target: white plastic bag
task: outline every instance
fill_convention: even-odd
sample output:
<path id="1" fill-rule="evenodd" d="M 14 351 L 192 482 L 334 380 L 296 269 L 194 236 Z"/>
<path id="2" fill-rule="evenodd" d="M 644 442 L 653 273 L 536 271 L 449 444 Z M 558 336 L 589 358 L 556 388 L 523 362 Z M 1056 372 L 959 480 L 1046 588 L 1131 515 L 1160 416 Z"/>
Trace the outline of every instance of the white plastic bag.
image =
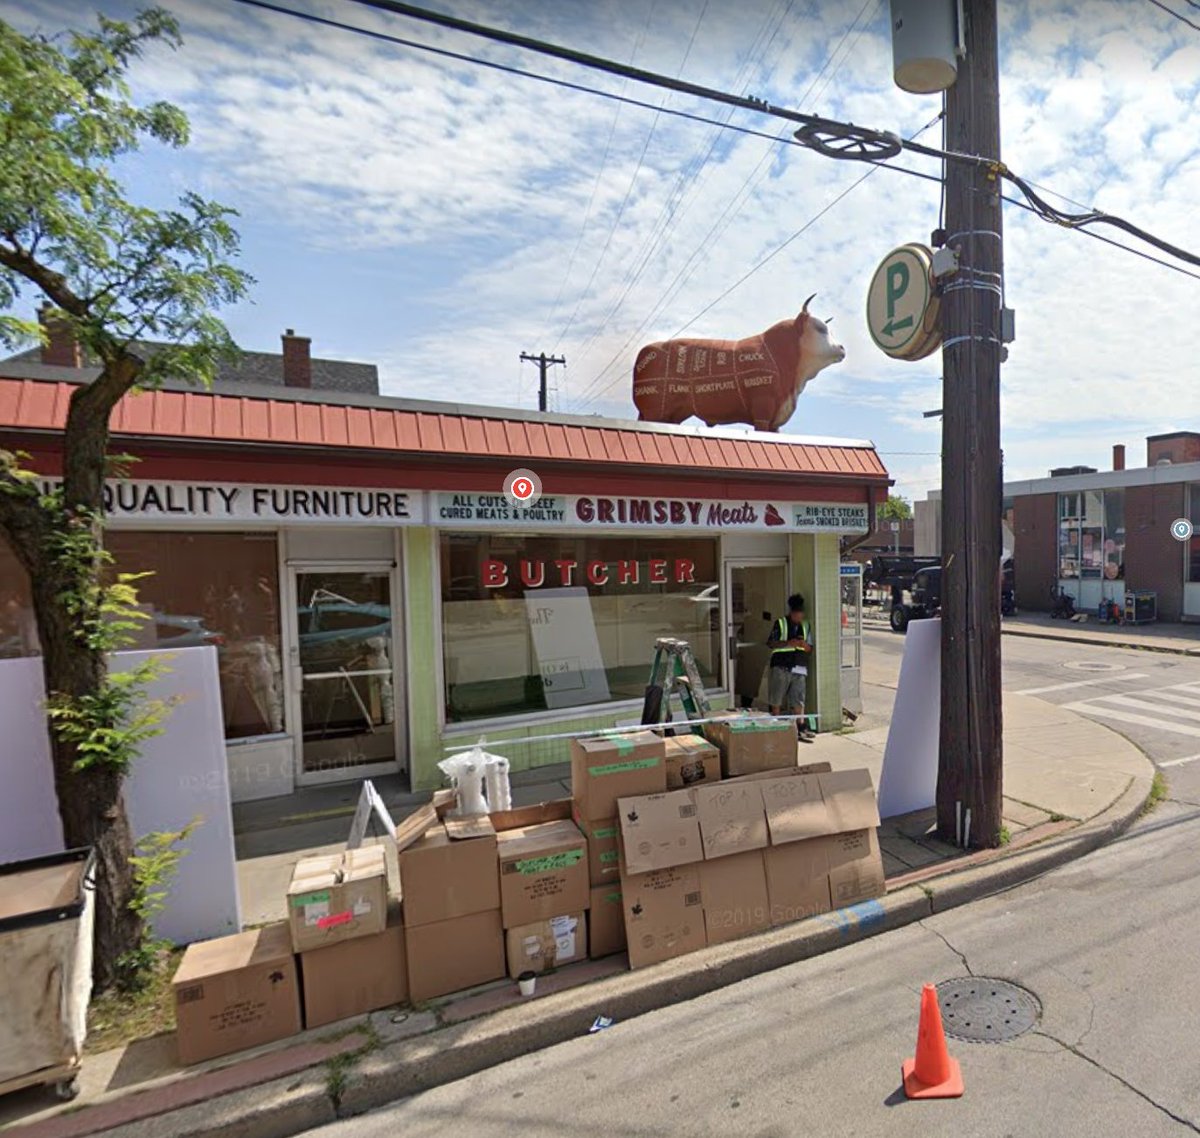
<path id="1" fill-rule="evenodd" d="M 512 809 L 510 778 L 509 780 L 510 765 L 507 759 L 499 755 L 485 754 L 485 781 L 488 803 L 491 811 L 507 811 Z"/>
<path id="2" fill-rule="evenodd" d="M 470 751 L 457 754 L 438 763 L 439 769 L 448 776 L 457 793 L 457 805 L 448 813 L 454 816 L 483 814 L 489 811 L 483 792 L 484 769 L 486 756 L 481 747 L 477 746 Z"/>

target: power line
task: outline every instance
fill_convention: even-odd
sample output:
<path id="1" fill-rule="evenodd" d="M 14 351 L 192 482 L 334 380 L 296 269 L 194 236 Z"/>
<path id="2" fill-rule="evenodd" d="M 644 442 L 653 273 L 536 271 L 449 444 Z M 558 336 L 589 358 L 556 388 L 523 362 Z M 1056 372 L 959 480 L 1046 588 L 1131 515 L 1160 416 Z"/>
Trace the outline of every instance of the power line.
<path id="1" fill-rule="evenodd" d="M 1200 25 L 1194 22 L 1186 16 L 1174 10 L 1159 0 L 1149 0 L 1150 3 L 1184 23 L 1191 28 L 1200 32 Z M 1200 9 L 1200 4 L 1196 5 Z"/>
<path id="2" fill-rule="evenodd" d="M 628 349 L 633 341 L 670 305 L 694 274 L 698 258 L 709 248 L 717 244 L 760 183 L 764 164 L 776 152 L 773 145 L 765 148 L 757 163 L 667 286 L 658 302 L 631 333 L 604 367 L 599 370 L 581 393 L 581 402 L 598 385 Z M 801 103 L 807 102 L 863 17 L 868 7 L 873 5 L 872 16 L 880 0 L 865 0 L 857 14 L 801 98 Z M 581 357 L 601 334 L 619 307 L 619 302 L 610 311 L 581 351 Z M 853 49 L 854 44 L 834 68 L 821 91 L 825 90 Z M 777 136 L 770 136 L 773 142 L 793 142 L 786 129 Z M 630 284 L 620 299 L 621 304 L 636 281 Z"/>
<path id="3" fill-rule="evenodd" d="M 664 95 L 662 103 L 656 112 L 642 148 L 638 161 L 605 242 L 586 285 L 580 295 L 565 328 L 556 341 L 556 348 L 568 334 L 578 314 L 584 296 L 590 289 L 608 252 L 612 241 L 619 227 L 640 173 L 668 96 Z M 679 69 L 681 74 L 690 56 L 698 33 L 709 5 L 709 0 L 705 0 L 703 7 L 694 27 Z"/>

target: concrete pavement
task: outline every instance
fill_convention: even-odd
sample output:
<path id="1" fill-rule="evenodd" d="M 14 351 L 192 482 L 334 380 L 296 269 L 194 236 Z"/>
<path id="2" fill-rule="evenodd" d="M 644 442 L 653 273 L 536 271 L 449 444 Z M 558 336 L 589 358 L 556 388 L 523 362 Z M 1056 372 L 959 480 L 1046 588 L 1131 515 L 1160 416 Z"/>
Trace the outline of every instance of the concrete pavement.
<path id="1" fill-rule="evenodd" d="M 521 1002 L 510 984 L 494 985 L 403 1016 L 381 1013 L 181 1073 L 175 1066 L 171 1037 L 142 1041 L 116 1054 L 88 1058 L 83 1079 L 82 1111 L 68 1113 L 42 1100 L 0 1100 L 0 1124 L 40 1121 L 15 1132 L 45 1138 L 94 1133 L 124 1122 L 116 1133 L 208 1133 L 217 1115 L 241 1133 L 264 1138 L 333 1119 L 338 1111 L 361 1111 L 484 1068 L 515 1054 L 560 1042 L 582 1032 L 598 1013 L 623 1020 L 847 944 L 1001 889 L 1088 851 L 1117 833 L 1136 816 L 1149 790 L 1152 767 L 1136 748 L 1106 728 L 1030 696 L 1005 697 L 1006 783 L 1005 819 L 1014 838 L 1008 848 L 968 857 L 931 837 L 929 815 L 903 818 L 880 831 L 891 891 L 885 899 L 634 973 L 626 972 L 623 956 L 561 970 L 534 1001 Z M 280 917 L 291 865 L 323 826 L 331 847 L 344 841 L 349 819 L 342 804 L 326 805 L 288 823 L 251 830 L 239 836 L 239 866 L 248 921 Z M 866 766 L 878 782 L 892 698 L 898 659 L 879 656 L 869 667 L 863 732 L 823 736 L 803 751 L 804 759 L 825 759 L 838 768 Z M 564 795 L 561 769 L 528 774 L 518 780 L 518 802 Z M 391 803 L 402 813 L 398 791 Z"/>

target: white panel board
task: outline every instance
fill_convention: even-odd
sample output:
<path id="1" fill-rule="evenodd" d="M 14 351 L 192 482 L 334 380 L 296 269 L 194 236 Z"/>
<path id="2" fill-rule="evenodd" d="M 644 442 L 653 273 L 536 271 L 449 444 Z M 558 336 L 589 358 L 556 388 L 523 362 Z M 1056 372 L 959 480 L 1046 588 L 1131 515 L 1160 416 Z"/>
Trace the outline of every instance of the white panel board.
<path id="1" fill-rule="evenodd" d="M 879 812 L 883 819 L 934 806 L 936 800 L 940 714 L 941 618 L 911 621 L 908 625 L 894 707 L 886 745 L 879 790 Z"/>
<path id="2" fill-rule="evenodd" d="M 160 936 L 182 944 L 240 930 L 240 908 L 237 885 L 232 818 L 215 647 L 159 652 L 118 652 L 110 663 L 114 671 L 126 671 L 152 655 L 168 658 L 170 671 L 150 689 L 152 698 L 177 700 L 161 735 L 146 742 L 126 784 L 127 806 L 134 835 L 179 829 L 197 815 L 204 819 L 192 836 L 155 927 Z M 0 661 L 0 708 L 4 711 L 0 775 L 10 792 L 0 797 L 0 861 L 17 860 L 63 849 L 42 705 L 44 689 L 39 658 Z"/>
<path id="3" fill-rule="evenodd" d="M 610 694 L 590 598 L 585 587 L 528 590 L 525 594 L 526 609 L 539 669 L 543 682 L 547 707 L 552 709 L 607 702 Z"/>

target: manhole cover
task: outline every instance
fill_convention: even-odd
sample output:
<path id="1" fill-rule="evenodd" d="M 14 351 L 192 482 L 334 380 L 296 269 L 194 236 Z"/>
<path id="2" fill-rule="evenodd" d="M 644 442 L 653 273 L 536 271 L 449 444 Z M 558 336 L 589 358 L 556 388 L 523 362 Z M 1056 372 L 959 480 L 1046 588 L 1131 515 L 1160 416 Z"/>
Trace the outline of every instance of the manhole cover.
<path id="1" fill-rule="evenodd" d="M 1033 1027 L 1040 1016 L 1040 1005 L 1036 997 L 1028 990 L 1003 980 L 970 977 L 946 981 L 936 986 L 946 1034 L 961 1040 L 979 1042 L 1005 1042 L 1013 1040 Z"/>
<path id="2" fill-rule="evenodd" d="M 1102 673 L 1107 672 L 1118 672 L 1127 670 L 1127 666 L 1123 664 L 1094 661 L 1075 661 L 1063 663 L 1063 667 L 1078 671 Z"/>

